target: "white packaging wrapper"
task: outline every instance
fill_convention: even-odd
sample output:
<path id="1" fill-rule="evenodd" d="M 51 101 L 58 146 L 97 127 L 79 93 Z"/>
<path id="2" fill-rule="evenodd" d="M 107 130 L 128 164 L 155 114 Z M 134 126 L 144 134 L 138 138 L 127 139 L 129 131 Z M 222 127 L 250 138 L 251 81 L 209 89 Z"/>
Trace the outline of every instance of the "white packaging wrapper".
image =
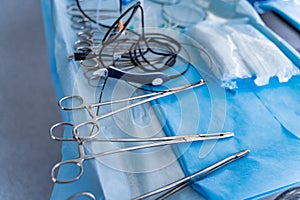
<path id="1" fill-rule="evenodd" d="M 188 34 L 200 43 L 203 47 L 210 55 L 213 61 L 212 73 L 223 82 L 223 85 L 230 88 L 234 87 L 234 80 L 238 79 L 254 77 L 256 85 L 262 86 L 268 84 L 271 77 L 277 77 L 280 82 L 287 82 L 291 77 L 300 73 L 299 69 L 282 53 L 280 49 L 265 36 L 245 20 L 229 20 L 225 23 L 222 23 L 209 21 L 205 21 L 198 24 L 189 30 Z"/>

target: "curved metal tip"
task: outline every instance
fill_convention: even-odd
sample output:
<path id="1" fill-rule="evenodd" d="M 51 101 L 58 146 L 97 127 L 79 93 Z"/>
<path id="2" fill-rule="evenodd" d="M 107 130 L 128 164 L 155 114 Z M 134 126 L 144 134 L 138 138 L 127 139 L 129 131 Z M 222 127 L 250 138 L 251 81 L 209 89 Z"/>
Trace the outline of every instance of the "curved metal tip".
<path id="1" fill-rule="evenodd" d="M 251 151 L 248 149 L 246 150 L 244 150 L 236 154 L 235 156 L 237 159 L 243 157 Z"/>
<path id="2" fill-rule="evenodd" d="M 219 135 L 226 137 L 233 137 L 234 135 L 234 133 L 232 132 L 223 132 Z"/>

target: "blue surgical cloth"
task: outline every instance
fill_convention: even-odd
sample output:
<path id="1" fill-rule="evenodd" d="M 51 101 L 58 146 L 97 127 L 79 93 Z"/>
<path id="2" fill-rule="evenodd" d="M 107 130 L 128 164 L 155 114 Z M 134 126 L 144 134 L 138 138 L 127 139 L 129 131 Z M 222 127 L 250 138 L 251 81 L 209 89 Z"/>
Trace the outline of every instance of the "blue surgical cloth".
<path id="1" fill-rule="evenodd" d="M 299 145 L 295 130 L 299 130 L 297 124 L 298 111 L 293 112 L 294 102 L 298 95 L 287 98 L 292 103 L 290 107 L 283 111 L 284 105 L 269 96 L 269 91 L 274 88 L 281 88 L 286 91 L 294 91 L 282 88 L 290 85 L 274 83 L 267 87 L 257 88 L 250 79 L 241 82 L 238 92 L 226 91 L 213 81 L 209 81 L 207 86 L 170 96 L 151 104 L 157 113 L 149 110 L 149 104 L 132 109 L 128 112 L 106 119 L 101 122 L 106 137 L 129 137 L 134 136 L 145 137 L 171 135 L 183 135 L 208 132 L 227 131 L 235 131 L 236 137 L 224 140 L 195 143 L 191 145 L 183 145 L 163 148 L 141 152 L 116 155 L 101 159 L 89 160 L 84 163 L 85 170 L 84 174 L 80 180 L 69 184 L 55 184 L 51 199 L 65 199 L 76 193 L 86 191 L 91 192 L 99 199 L 129 199 L 157 188 L 204 168 L 234 153 L 247 148 L 252 150 L 250 155 L 226 167 L 193 185 L 194 190 L 189 187 L 170 198 L 179 199 L 202 199 L 204 195 L 207 198 L 246 198 L 261 194 L 295 182 L 299 179 L 297 168 L 299 161 L 298 155 Z M 70 16 L 66 12 L 66 6 L 74 1 L 66 1 L 56 0 L 51 2 L 43 1 L 43 6 L 46 19 L 47 41 L 50 48 L 51 68 L 59 96 L 78 94 L 84 97 L 87 102 L 95 102 L 94 96 L 89 95 L 91 91 L 84 86 L 86 82 L 76 62 L 66 59 L 68 55 L 73 54 L 77 34 L 71 28 Z M 122 84 L 118 93 L 114 90 L 117 81 L 110 80 L 105 91 L 105 100 L 109 100 L 111 96 L 121 98 L 133 92 Z M 199 66 L 195 65 L 185 76 L 175 81 L 168 82 L 169 87 L 176 86 L 198 80 L 199 76 L 198 71 Z M 75 158 L 78 156 L 76 143 L 63 142 L 62 147 L 63 160 Z M 88 145 L 87 153 L 100 152 L 111 146 Z M 71 113 L 65 115 L 65 120 L 76 121 Z M 298 79 L 294 77 L 291 81 L 291 86 L 295 87 Z M 71 130 L 65 130 L 65 136 L 69 137 L 73 136 Z M 275 172 L 277 179 L 271 179 L 268 169 L 274 176 Z M 63 178 L 69 175 L 61 172 L 58 177 Z M 292 114 L 294 122 L 285 113 Z M 277 90 L 273 94 L 282 93 Z M 247 10 L 254 15 L 253 10 Z M 248 11 L 242 7 L 241 11 Z"/>
<path id="2" fill-rule="evenodd" d="M 180 113 L 178 110 L 178 102 L 170 98 L 161 99 L 156 102 L 159 103 L 158 112 L 163 115 L 166 121 L 165 132 L 169 135 L 176 135 L 180 132 L 189 132 L 182 127 L 179 122 L 183 121 L 181 113 L 189 109 L 191 117 L 200 116 L 197 133 L 220 131 L 233 131 L 235 134 L 234 138 L 225 140 L 213 141 L 192 144 L 188 149 L 177 149 L 177 153 L 183 154 L 180 158 L 181 164 L 187 176 L 223 158 L 233 152 L 237 152 L 244 149 L 250 149 L 251 151 L 248 156 L 225 167 L 210 175 L 206 178 L 193 184 L 194 189 L 201 193 L 205 198 L 212 199 L 243 199 L 260 197 L 269 192 L 276 191 L 276 189 L 296 183 L 300 181 L 300 144 L 299 135 L 300 127 L 299 123 L 300 117 L 300 77 L 295 77 L 288 83 L 279 84 L 277 80 L 273 80 L 268 86 L 262 87 L 258 87 L 249 80 L 241 82 L 238 92 L 226 91 L 221 91 L 213 81 L 209 82 L 207 87 L 202 87 L 194 89 L 194 93 L 197 97 L 197 101 L 188 103 L 180 102 L 189 99 L 189 94 L 179 100 L 181 106 Z M 196 70 L 186 74 L 188 80 L 197 80 L 199 77 Z M 192 112 L 193 108 L 198 108 L 198 114 Z M 196 120 L 190 117 L 187 121 L 192 120 Z"/>
<path id="3" fill-rule="evenodd" d="M 66 199 L 77 193 L 84 192 L 90 192 L 98 199 L 130 199 L 162 186 L 183 177 L 184 174 L 171 147 L 170 146 L 144 151 L 111 155 L 103 158 L 87 160 L 83 163 L 84 173 L 78 181 L 66 184 L 55 183 L 52 193 L 51 199 Z M 96 102 L 99 93 L 98 89 L 89 87 L 81 69 L 75 61 L 69 60 L 66 57 L 74 52 L 74 43 L 76 40 L 76 32 L 71 29 L 71 22 L 70 17 L 66 11 L 66 7 L 74 1 L 42 1 L 45 24 L 46 35 L 52 74 L 57 92 L 58 98 L 69 95 L 81 95 L 87 102 L 91 103 Z M 165 135 L 159 122 L 156 118 L 155 114 L 153 110 L 149 111 L 149 104 L 145 104 L 101 121 L 101 127 L 105 135 L 101 134 L 100 136 L 105 137 L 117 138 L 124 137 L 161 137 Z M 129 94 L 138 95 L 135 91 L 126 84 L 116 80 L 109 80 L 105 90 L 103 100 L 109 100 L 112 98 L 121 98 L 128 97 Z M 75 142 L 62 142 L 62 160 L 74 159 L 78 157 L 78 144 Z M 91 143 L 86 145 L 86 154 L 97 153 L 115 148 L 126 147 L 126 144 L 122 145 Z M 173 196 L 178 199 L 202 199 L 201 195 L 194 191 L 191 187 L 187 187 L 181 192 Z M 64 120 L 75 123 L 88 117 L 85 112 L 64 112 Z M 66 179 L 70 177 L 74 168 L 72 167 L 66 168 L 58 173 L 58 179 Z M 65 129 L 64 137 L 72 137 L 72 129 Z M 114 108 L 104 108 L 100 110 L 104 112 L 109 111 Z"/>

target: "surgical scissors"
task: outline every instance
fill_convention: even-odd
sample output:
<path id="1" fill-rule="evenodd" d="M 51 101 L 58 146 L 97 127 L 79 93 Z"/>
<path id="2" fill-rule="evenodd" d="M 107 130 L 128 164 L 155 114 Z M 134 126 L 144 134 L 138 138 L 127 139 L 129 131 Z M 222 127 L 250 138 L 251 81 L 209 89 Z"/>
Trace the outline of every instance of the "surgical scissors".
<path id="1" fill-rule="evenodd" d="M 75 137 L 74 132 L 72 138 L 68 138 L 56 137 L 54 131 L 57 126 L 55 126 L 50 129 L 50 134 L 52 139 L 59 141 L 74 141 L 78 143 L 78 148 L 79 156 L 78 158 L 62 161 L 54 165 L 51 171 L 51 175 L 53 182 L 58 183 L 68 183 L 73 182 L 77 180 L 82 176 L 84 171 L 83 162 L 86 160 L 92 159 L 103 156 L 113 154 L 130 151 L 143 149 L 168 145 L 184 143 L 188 143 L 198 141 L 209 140 L 222 139 L 234 136 L 233 132 L 226 132 L 207 134 L 201 134 L 181 136 L 166 137 L 156 138 L 96 138 L 92 139 L 78 138 Z M 89 154 L 85 154 L 84 147 L 84 142 L 153 142 L 151 143 L 128 147 L 112 150 L 104 151 L 99 153 Z M 75 166 L 79 169 L 79 173 L 72 178 L 64 180 L 57 179 L 56 172 L 63 166 Z M 64 125 L 74 126 L 70 123 L 69 123 L 64 123 Z"/>
<path id="2" fill-rule="evenodd" d="M 76 110 L 83 109 L 87 110 L 88 114 L 90 115 L 91 119 L 78 124 L 73 127 L 73 131 L 74 137 L 80 137 L 86 139 L 90 139 L 96 137 L 100 132 L 100 126 L 98 122 L 100 120 L 108 117 L 115 114 L 145 103 L 180 92 L 202 86 L 206 83 L 202 78 L 196 83 L 177 87 L 169 89 L 133 97 L 115 100 L 97 103 L 86 103 L 81 96 L 67 96 L 60 99 L 58 103 L 59 107 L 63 110 Z M 133 101 L 134 100 L 140 100 L 121 108 L 103 114 L 98 116 L 93 112 L 93 108 L 125 102 Z M 80 129 L 84 127 L 88 128 L 89 125 L 93 127 L 92 131 L 89 136 L 80 136 Z M 63 124 L 59 123 L 54 125 L 55 127 L 59 126 L 63 126 Z M 72 103 L 77 105 L 72 106 L 68 106 L 68 103 Z"/>
<path id="3" fill-rule="evenodd" d="M 198 181 L 202 179 L 216 170 L 237 160 L 243 157 L 248 154 L 251 150 L 244 150 L 229 156 L 218 162 L 189 176 L 185 177 L 167 185 L 155 190 L 135 198 L 132 200 L 141 200 L 160 193 L 163 192 L 168 191 L 167 193 L 157 198 L 156 200 L 161 200 L 166 198 L 171 195 L 187 186 L 191 183 Z"/>

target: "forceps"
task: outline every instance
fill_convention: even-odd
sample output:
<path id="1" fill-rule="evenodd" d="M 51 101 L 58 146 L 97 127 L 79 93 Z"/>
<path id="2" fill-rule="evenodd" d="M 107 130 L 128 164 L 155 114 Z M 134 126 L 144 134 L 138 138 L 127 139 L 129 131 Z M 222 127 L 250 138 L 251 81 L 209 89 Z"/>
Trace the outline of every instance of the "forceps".
<path id="1" fill-rule="evenodd" d="M 162 192 L 169 191 L 155 200 L 162 200 L 168 197 L 178 191 L 189 185 L 189 184 L 200 180 L 204 178 L 216 170 L 237 160 L 243 157 L 248 154 L 251 150 L 244 150 L 223 159 L 223 160 L 216 162 L 218 163 L 213 164 L 208 167 L 197 172 L 189 176 L 185 177 L 167 185 L 155 190 L 135 198 L 132 200 L 141 200 L 160 193 Z"/>
<path id="2" fill-rule="evenodd" d="M 99 29 L 93 29 L 89 30 L 84 30 L 77 32 L 77 34 L 78 38 L 83 39 L 95 41 L 99 43 L 101 42 L 101 39 L 96 37 L 95 36 L 96 33 L 102 33 L 104 36 L 105 32 L 106 31 Z"/>
<path id="3" fill-rule="evenodd" d="M 234 136 L 233 132 L 226 132 L 207 134 L 201 134 L 182 136 L 178 136 L 155 138 L 96 138 L 92 139 L 78 138 L 78 140 L 75 136 L 71 138 L 64 138 L 55 136 L 54 129 L 57 127 L 51 127 L 50 132 L 51 138 L 58 141 L 74 141 L 78 143 L 78 147 L 79 157 L 77 158 L 59 162 L 52 167 L 51 173 L 52 181 L 56 183 L 68 183 L 73 182 L 77 180 L 82 176 L 84 171 L 83 162 L 86 160 L 92 159 L 103 156 L 113 154 L 130 151 L 143 149 L 162 146 L 174 144 L 187 143 L 198 141 L 222 139 Z M 128 147 L 117 149 L 105 151 L 98 153 L 90 154 L 86 154 L 84 150 L 84 142 L 152 142 L 146 144 Z M 76 166 L 79 170 L 78 174 L 72 178 L 64 180 L 57 179 L 56 172 L 63 166 Z M 64 123 L 64 125 L 72 126 L 72 124 Z"/>
<path id="4" fill-rule="evenodd" d="M 73 127 L 73 131 L 74 137 L 78 137 L 86 139 L 91 139 L 97 136 L 100 132 L 100 126 L 98 123 L 99 120 L 103 119 L 115 114 L 129 109 L 142 104 L 164 97 L 183 91 L 202 86 L 206 83 L 202 78 L 196 83 L 177 87 L 169 89 L 133 97 L 104 102 L 96 103 L 86 103 L 82 97 L 78 96 L 66 96 L 59 100 L 58 104 L 61 110 L 73 110 L 86 109 L 91 119 L 78 124 Z M 98 107 L 120 103 L 133 101 L 134 100 L 140 100 L 121 108 L 103 114 L 98 116 L 94 113 L 92 109 Z M 93 127 L 92 131 L 89 136 L 80 136 L 80 132 L 79 130 L 85 127 L 88 128 L 88 126 Z M 65 125 L 63 124 L 64 123 L 58 123 L 52 126 L 56 127 Z M 77 104 L 73 106 L 68 106 L 68 103 L 74 102 Z"/>
<path id="5" fill-rule="evenodd" d="M 66 12 L 71 16 L 71 20 L 72 22 L 71 27 L 76 30 L 83 30 L 83 29 L 87 30 L 91 30 L 92 28 L 92 26 L 88 19 L 86 19 L 83 15 L 79 13 L 75 13 L 68 11 Z"/>

